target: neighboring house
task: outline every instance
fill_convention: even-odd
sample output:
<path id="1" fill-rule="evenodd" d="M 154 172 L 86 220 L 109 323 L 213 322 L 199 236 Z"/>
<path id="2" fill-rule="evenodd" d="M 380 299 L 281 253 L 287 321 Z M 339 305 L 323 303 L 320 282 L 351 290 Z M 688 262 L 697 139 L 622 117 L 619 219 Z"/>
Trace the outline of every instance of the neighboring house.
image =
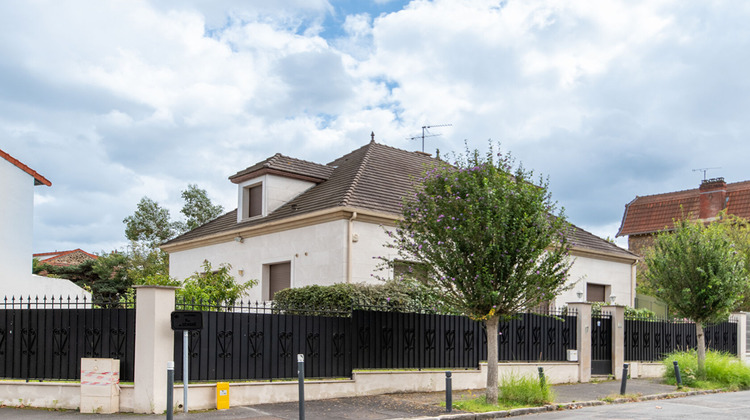
<path id="1" fill-rule="evenodd" d="M 661 231 L 674 229 L 674 220 L 685 218 L 707 222 L 713 221 L 722 210 L 726 210 L 730 214 L 745 218 L 750 218 L 750 181 L 746 181 L 727 184 L 723 178 L 715 178 L 702 181 L 699 188 L 688 190 L 645 196 L 638 196 L 625 206 L 625 210 L 620 228 L 616 236 L 628 236 L 628 246 L 630 251 L 640 255 L 644 254 L 645 249 L 652 246 L 655 234 Z"/>
<path id="2" fill-rule="evenodd" d="M 251 300 L 271 300 L 277 290 L 316 284 L 323 285 L 345 282 L 376 282 L 375 276 L 390 277 L 393 273 L 381 273 L 379 257 L 394 258 L 394 252 L 383 246 L 388 240 L 385 229 L 393 227 L 400 216 L 402 198 L 411 191 L 412 180 L 420 175 L 426 167 L 440 162 L 424 153 L 405 151 L 372 142 L 327 164 L 309 162 L 277 154 L 229 177 L 238 188 L 238 208 L 204 225 L 167 242 L 160 247 L 170 254 L 170 275 L 182 280 L 197 271 L 205 259 L 213 264 L 230 263 L 236 280 L 259 279 L 259 284 L 248 293 Z M 583 280 L 555 300 L 557 305 L 578 300 L 577 291 L 586 294 L 581 299 L 604 300 L 614 295 L 618 304 L 633 304 L 636 255 L 575 227 L 572 252 L 576 259 L 571 272 L 571 281 Z"/>
<path id="3" fill-rule="evenodd" d="M 66 279 L 55 279 L 32 275 L 32 261 L 33 211 L 34 186 L 51 186 L 51 182 L 41 175 L 0 149 L 0 268 L 0 300 L 4 297 L 33 297 L 46 295 L 81 296 L 89 296 L 82 289 Z"/>
<path id="4" fill-rule="evenodd" d="M 48 264 L 54 266 L 67 266 L 78 265 L 88 260 L 94 260 L 98 259 L 98 256 L 85 252 L 79 248 L 74 250 L 49 252 L 45 253 L 39 253 L 33 254 L 33 258 L 37 258 L 40 264 Z"/>

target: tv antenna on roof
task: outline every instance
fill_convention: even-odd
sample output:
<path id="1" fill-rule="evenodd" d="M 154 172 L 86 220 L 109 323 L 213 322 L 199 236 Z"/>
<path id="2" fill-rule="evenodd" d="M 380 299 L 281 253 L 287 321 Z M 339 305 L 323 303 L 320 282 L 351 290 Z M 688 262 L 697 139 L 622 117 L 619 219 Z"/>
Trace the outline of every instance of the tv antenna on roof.
<path id="1" fill-rule="evenodd" d="M 704 182 L 707 178 L 706 177 L 706 173 L 708 170 L 721 169 L 721 167 L 708 167 L 706 168 L 700 168 L 692 169 L 693 172 L 703 172 L 703 178 Z"/>
<path id="2" fill-rule="evenodd" d="M 422 152 L 424 152 L 424 138 L 429 137 L 439 136 L 442 134 L 433 134 L 429 133 L 429 129 L 431 128 L 444 127 L 448 127 L 453 125 L 451 124 L 440 124 L 438 125 L 426 125 L 422 126 L 422 132 L 421 136 L 415 136 L 407 138 L 410 140 L 415 140 L 421 138 L 422 144 Z"/>

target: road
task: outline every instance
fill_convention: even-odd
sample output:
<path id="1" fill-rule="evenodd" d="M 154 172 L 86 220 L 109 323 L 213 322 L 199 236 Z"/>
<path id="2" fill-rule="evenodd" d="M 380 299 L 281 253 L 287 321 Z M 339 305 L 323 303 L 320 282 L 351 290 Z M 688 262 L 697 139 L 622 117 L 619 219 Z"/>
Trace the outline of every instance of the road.
<path id="1" fill-rule="evenodd" d="M 750 391 L 744 391 L 694 396 L 664 400 L 619 404 L 614 404 L 570 410 L 529 415 L 518 418 L 529 419 L 549 420 L 556 419 L 607 419 L 612 420 L 639 419 L 684 419 L 707 420 L 750 419 Z"/>

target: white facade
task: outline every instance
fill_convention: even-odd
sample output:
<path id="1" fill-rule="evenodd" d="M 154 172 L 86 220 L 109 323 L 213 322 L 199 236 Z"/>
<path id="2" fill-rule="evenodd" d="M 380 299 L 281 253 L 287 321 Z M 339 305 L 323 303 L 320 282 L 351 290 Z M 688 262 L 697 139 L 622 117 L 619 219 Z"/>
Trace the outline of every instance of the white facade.
<path id="1" fill-rule="evenodd" d="M 260 282 L 248 292 L 248 300 L 268 300 L 268 265 L 287 262 L 291 262 L 291 287 L 299 287 L 347 282 L 349 268 L 347 235 L 349 220 L 345 218 L 317 224 L 255 236 L 243 237 L 242 243 L 231 239 L 226 242 L 178 251 L 170 251 L 170 275 L 180 280 L 200 271 L 204 260 L 208 260 L 214 267 L 226 262 L 232 266 L 231 273 L 239 283 L 255 279 Z M 351 242 L 351 282 L 377 282 L 371 275 L 375 272 L 379 262 L 375 257 L 383 255 L 387 235 L 378 224 L 354 221 L 352 223 L 353 236 L 358 239 Z"/>
<path id="2" fill-rule="evenodd" d="M 612 295 L 615 299 L 614 304 L 634 306 L 635 288 L 636 283 L 635 272 L 635 260 L 629 260 L 625 258 L 615 258 L 604 255 L 598 255 L 594 253 L 580 252 L 572 251 L 573 264 L 569 272 L 569 283 L 572 287 L 558 296 L 555 301 L 555 306 L 560 307 L 571 302 L 581 302 L 586 300 L 587 284 L 605 285 L 605 296 L 608 302 Z M 582 297 L 577 297 L 580 292 Z"/>
<path id="3" fill-rule="evenodd" d="M 241 243 L 228 238 L 226 242 L 176 251 L 170 251 L 170 275 L 181 280 L 199 271 L 204 260 L 208 260 L 215 267 L 222 263 L 229 263 L 232 267 L 231 274 L 239 281 L 256 279 L 260 282 L 248 293 L 248 300 L 268 300 L 268 266 L 272 264 L 291 262 L 291 287 L 302 287 L 312 285 L 327 285 L 349 281 L 353 283 L 378 283 L 376 277 L 389 278 L 393 273 L 381 270 L 381 256 L 390 259 L 395 257 L 393 250 L 385 247 L 389 237 L 381 224 L 359 221 L 354 217 L 351 230 L 352 242 L 347 244 L 348 218 L 244 238 Z M 579 302 L 577 292 L 582 291 L 585 300 L 586 283 L 605 285 L 608 297 L 615 294 L 617 304 L 633 305 L 635 278 L 633 261 L 624 259 L 573 250 L 573 263 L 569 276 L 572 287 L 557 297 L 554 302 L 555 306 L 560 307 L 570 302 Z M 351 267 L 347 264 L 349 246 L 351 246 Z"/>
<path id="4" fill-rule="evenodd" d="M 14 164 L 0 156 L 0 268 L 0 298 L 46 296 L 91 296 L 69 280 L 48 278 L 32 275 L 33 202 L 35 178 Z"/>

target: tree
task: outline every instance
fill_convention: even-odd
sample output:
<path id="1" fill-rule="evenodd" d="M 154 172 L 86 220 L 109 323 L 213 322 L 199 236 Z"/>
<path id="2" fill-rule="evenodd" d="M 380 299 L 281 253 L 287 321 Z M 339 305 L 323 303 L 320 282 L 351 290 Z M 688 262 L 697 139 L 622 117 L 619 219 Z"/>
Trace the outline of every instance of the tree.
<path id="1" fill-rule="evenodd" d="M 147 243 L 151 248 L 155 248 L 160 244 L 173 237 L 176 227 L 174 223 L 170 221 L 170 217 L 169 210 L 160 206 L 158 203 L 145 196 L 140 201 L 134 214 L 125 218 L 122 222 L 126 224 L 125 235 L 131 241 Z"/>
<path id="2" fill-rule="evenodd" d="M 647 254 L 645 259 L 647 270 L 644 274 L 654 291 L 655 296 L 669 304 L 671 309 L 677 316 L 692 319 L 696 325 L 698 373 L 701 377 L 705 374 L 705 346 L 704 325 L 725 319 L 740 300 L 747 288 L 746 273 L 743 257 L 735 248 L 727 232 L 726 226 L 719 223 L 712 223 L 707 226 L 700 222 L 691 222 L 683 219 L 675 222 L 675 231 L 662 233 L 657 236 L 653 247 Z"/>
<path id="3" fill-rule="evenodd" d="M 390 234 L 394 241 L 387 246 L 396 249 L 400 259 L 419 263 L 427 272 L 427 282 L 445 301 L 446 305 L 460 310 L 474 319 L 483 320 L 487 332 L 488 364 L 486 398 L 488 402 L 497 403 L 498 323 L 553 297 L 564 289 L 570 265 L 567 258 L 569 246 L 566 236 L 568 225 L 561 210 L 555 217 L 555 207 L 548 192 L 548 183 L 540 178 L 538 186 L 529 182 L 534 175 L 519 165 L 514 170 L 510 156 L 496 159 L 491 146 L 485 158 L 476 151 L 457 157 L 456 167 L 445 165 L 434 167 L 425 173 L 412 197 L 404 201 L 403 219 Z"/>
<path id="4" fill-rule="evenodd" d="M 187 302 L 193 301 L 211 304 L 222 304 L 233 305 L 248 289 L 256 285 L 258 281 L 254 279 L 249 280 L 244 283 L 237 283 L 234 278 L 229 273 L 231 266 L 228 264 L 221 264 L 217 270 L 214 270 L 210 262 L 205 260 L 202 266 L 204 272 L 197 272 L 183 281 L 182 285 L 182 289 L 178 290 L 177 296 Z"/>
<path id="5" fill-rule="evenodd" d="M 206 190 L 198 188 L 196 184 L 189 184 L 186 190 L 182 191 L 182 197 L 185 203 L 181 211 L 187 220 L 184 222 L 179 222 L 179 227 L 182 232 L 186 232 L 194 229 L 214 219 L 223 213 L 224 209 L 221 205 L 213 205 L 207 194 Z"/>

